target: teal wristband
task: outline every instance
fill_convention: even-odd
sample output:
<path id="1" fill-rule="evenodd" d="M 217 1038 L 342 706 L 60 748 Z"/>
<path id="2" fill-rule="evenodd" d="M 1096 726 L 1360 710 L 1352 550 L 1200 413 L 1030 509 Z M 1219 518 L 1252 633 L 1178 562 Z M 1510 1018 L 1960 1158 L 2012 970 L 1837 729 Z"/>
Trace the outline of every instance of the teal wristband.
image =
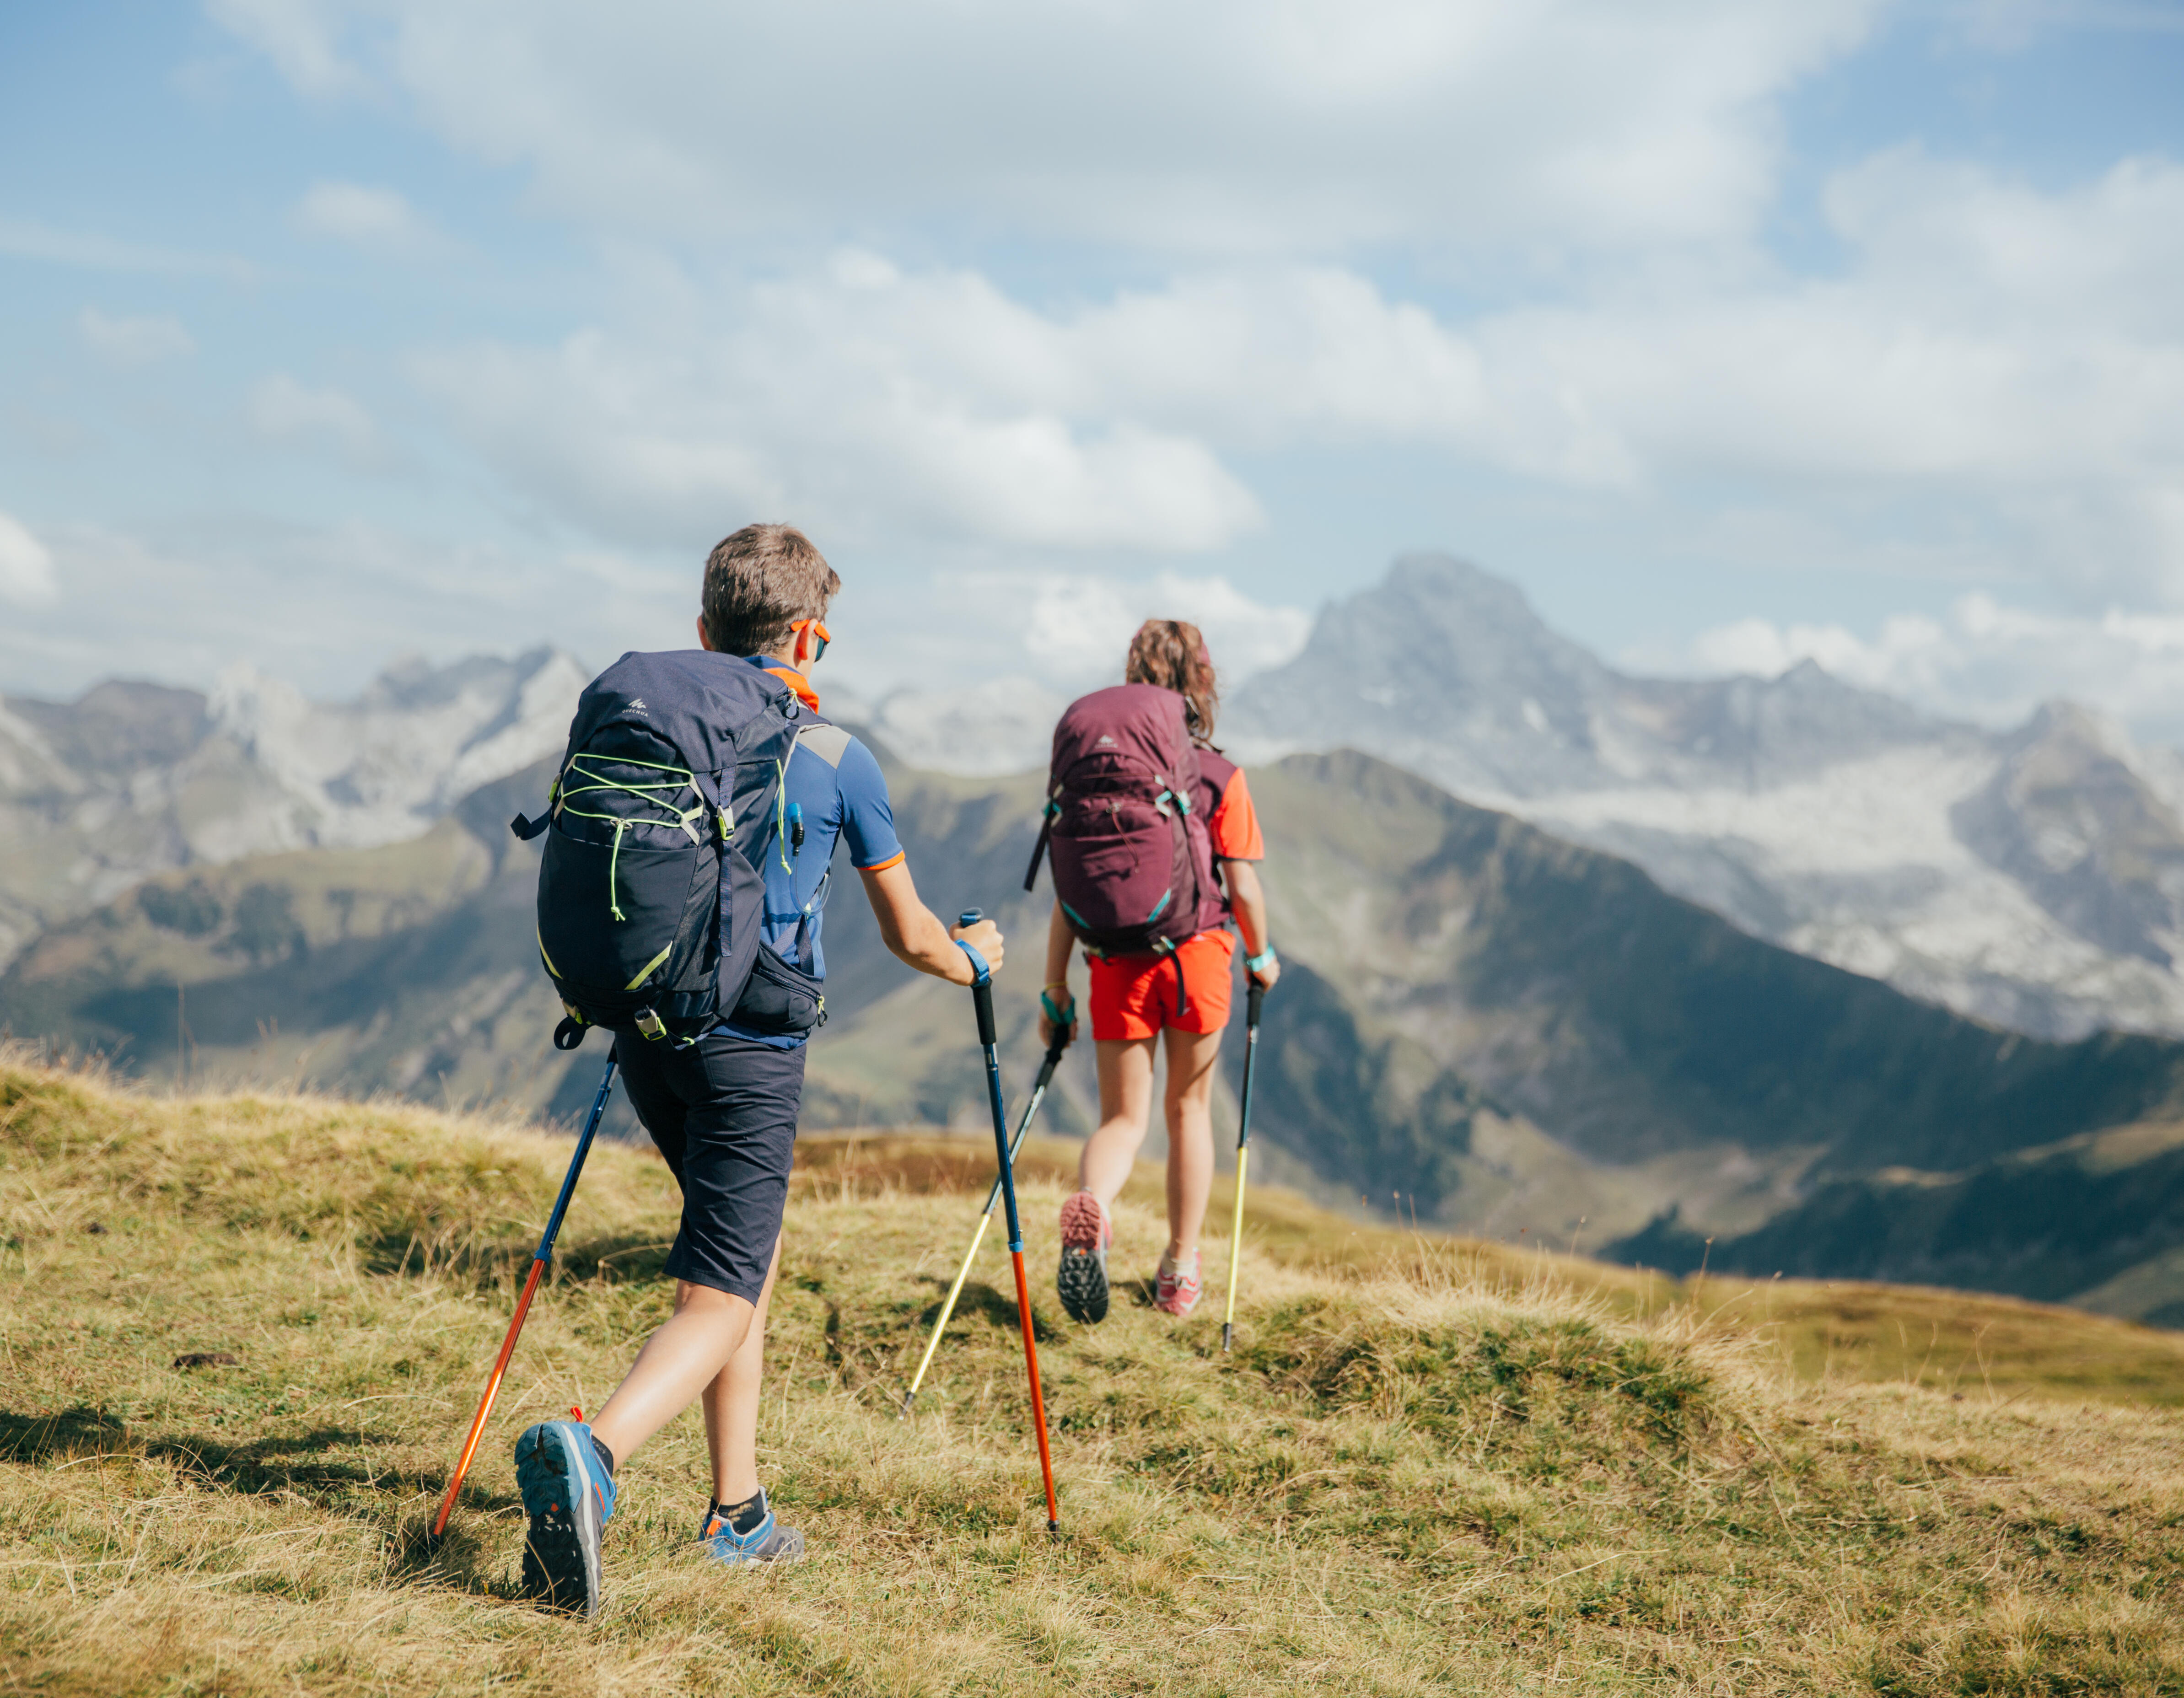
<path id="1" fill-rule="evenodd" d="M 1039 994 L 1042 1008 L 1050 1022 L 1057 1027 L 1073 1025 L 1075 1019 L 1073 994 L 1070 999 L 1070 1011 L 1066 1014 L 1057 1006 L 1044 988 Z"/>
<path id="2" fill-rule="evenodd" d="M 1275 964 L 1279 958 L 1275 949 L 1270 944 L 1263 951 L 1257 955 L 1247 957 L 1245 963 L 1247 971 L 1254 973 L 1263 971 L 1268 966 Z"/>

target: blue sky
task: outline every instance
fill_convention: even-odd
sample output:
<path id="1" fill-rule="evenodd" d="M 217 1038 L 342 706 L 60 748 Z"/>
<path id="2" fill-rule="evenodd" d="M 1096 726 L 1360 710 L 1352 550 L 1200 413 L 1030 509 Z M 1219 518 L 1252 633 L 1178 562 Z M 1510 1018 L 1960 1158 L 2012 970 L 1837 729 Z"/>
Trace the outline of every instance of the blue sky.
<path id="1" fill-rule="evenodd" d="M 2052 693 L 2091 699 L 2154 737 L 2184 733 L 2184 6 L 1525 0 L 1034 6 L 981 0 L 800 7 L 435 0 L 220 0 L 209 7 L 9 8 L 0 46 L 0 691 L 63 695 L 114 671 L 201 684 L 241 660 L 324 695 L 351 692 L 391 656 L 560 643 L 588 658 L 683 640 L 705 548 L 749 517 L 804 522 L 850 581 L 833 669 L 868 693 L 1016 671 L 1065 685 L 1098 675 L 1130 621 L 1163 608 L 1201 615 L 1233 667 L 1279 659 L 1322 601 L 1371 582 L 1401 549 L 1446 548 L 1518 580 L 1556 624 L 1624 664 L 1657 671 L 1776 670 L 1804 655 L 1942 710 L 2003 721 Z"/>

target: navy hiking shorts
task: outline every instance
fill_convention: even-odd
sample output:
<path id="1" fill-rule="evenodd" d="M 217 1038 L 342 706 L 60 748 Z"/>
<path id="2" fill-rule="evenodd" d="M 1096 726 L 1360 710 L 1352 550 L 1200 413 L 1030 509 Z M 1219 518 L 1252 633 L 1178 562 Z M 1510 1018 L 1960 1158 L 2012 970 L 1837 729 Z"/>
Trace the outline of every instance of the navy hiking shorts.
<path id="1" fill-rule="evenodd" d="M 805 1066 L 805 1047 L 781 1049 L 718 1032 L 683 1049 L 624 1038 L 618 1045 L 627 1097 L 683 1191 L 682 1220 L 664 1271 L 675 1278 L 755 1301 L 760 1297 L 783 1221 Z"/>

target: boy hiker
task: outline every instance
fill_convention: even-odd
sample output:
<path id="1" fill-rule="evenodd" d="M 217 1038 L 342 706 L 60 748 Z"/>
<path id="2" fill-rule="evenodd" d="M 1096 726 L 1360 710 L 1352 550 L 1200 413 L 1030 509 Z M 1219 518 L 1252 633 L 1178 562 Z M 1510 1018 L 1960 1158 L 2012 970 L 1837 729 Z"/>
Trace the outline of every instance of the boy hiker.
<path id="1" fill-rule="evenodd" d="M 704 1550 L 723 1563 L 793 1561 L 803 1553 L 803 1534 L 777 1522 L 757 1475 L 755 1451 L 766 1316 L 776 1273 L 809 1031 L 755 1030 L 730 1016 L 683 1046 L 623 1034 L 616 1046 L 627 1096 L 682 1190 L 683 1215 L 666 1269 L 677 1278 L 673 1314 L 642 1346 L 625 1379 L 593 1419 L 535 1424 L 517 1439 L 515 1461 L 528 1521 L 526 1591 L 590 1615 L 600 1600 L 600 1534 L 616 1504 L 616 1468 L 694 1401 L 702 1401 L 712 1470 L 711 1500 L 699 1526 Z M 888 947 L 908 966 L 957 984 L 969 984 L 973 971 L 959 935 L 997 969 L 1004 949 L 993 922 L 951 930 L 920 901 L 894 832 L 887 789 L 874 756 L 854 738 L 822 719 L 807 675 L 830 641 L 824 617 L 841 582 L 806 537 L 787 525 L 750 525 L 723 540 L 707 560 L 697 636 L 718 662 L 678 657 L 706 671 L 749 665 L 784 682 L 802 704 L 771 810 L 777 826 L 765 844 L 762 948 L 807 984 L 824 979 L 820 935 L 836 843 L 845 843 Z"/>
<path id="2" fill-rule="evenodd" d="M 1080 1154 L 1080 1189 L 1062 1204 L 1057 1292 L 1067 1311 L 1080 1322 L 1103 1320 L 1110 1305 L 1107 1255 L 1114 1234 L 1107 1215 L 1149 1131 L 1156 1039 L 1165 1046 L 1168 1242 L 1157 1269 L 1156 1306 L 1178 1317 L 1190 1314 L 1201 1293 L 1199 1244 L 1214 1166 L 1210 1098 L 1222 1036 L 1228 1018 L 1235 932 L 1240 930 L 1250 979 L 1270 988 L 1280 976 L 1256 865 L 1265 855 L 1261 830 L 1243 771 L 1211 743 L 1218 701 L 1215 671 L 1198 628 L 1184 621 L 1147 621 L 1131 643 L 1124 682 L 1072 704 L 1056 732 L 1047 832 L 1057 897 L 1050 927 L 1039 1034 L 1043 1044 L 1074 1033 L 1078 1014 L 1067 977 L 1073 944 L 1084 944 L 1102 1121 Z"/>

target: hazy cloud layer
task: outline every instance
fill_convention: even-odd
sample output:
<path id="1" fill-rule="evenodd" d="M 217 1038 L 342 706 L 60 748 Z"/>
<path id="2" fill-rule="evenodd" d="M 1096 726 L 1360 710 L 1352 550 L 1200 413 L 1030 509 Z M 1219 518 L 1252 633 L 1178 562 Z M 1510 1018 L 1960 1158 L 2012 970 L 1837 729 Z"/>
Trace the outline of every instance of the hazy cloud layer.
<path id="1" fill-rule="evenodd" d="M 1581 571 L 1659 621 L 1676 664 L 1769 665 L 1811 649 L 1769 589 L 1785 576 L 1858 594 L 1870 621 L 1819 620 L 1841 668 L 1982 714 L 2060 689 L 2164 715 L 2158 648 L 2112 634 L 2184 609 L 2184 166 L 2157 151 L 2018 174 L 1982 142 L 1813 147 L 1798 94 L 1869 53 L 1910 14 L 1880 0 L 1214 0 L 1199 8 L 931 0 L 781 7 L 642 0 L 608 11 L 573 0 L 210 0 L 209 12 L 289 93 L 251 266 L 198 253 L 242 241 L 215 216 L 163 243 L 0 220 L 0 253 L 114 273 L 57 311 L 72 367 L 25 400 L 8 427 L 138 487 L 125 456 L 158 445 L 229 481 L 117 517 L 57 504 L 35 475 L 5 496 L 49 553 L 8 581 L 50 597 L 43 632 L 81 640 L 116 552 L 141 546 L 242 596 L 282 545 L 352 621 L 357 636 L 404 620 L 477 648 L 562 637 L 557 601 L 496 589 L 504 562 L 529 561 L 571 604 L 685 619 L 678 562 L 748 515 L 795 515 L 853 568 L 857 618 L 889 653 L 845 637 L 842 671 L 880 687 L 1091 674 L 1135 616 L 1201 604 L 1238 663 L 1295 640 L 1310 602 L 1350 587 L 1404 546 L 1446 546 L 1524 579 L 1558 530 L 1565 584 Z M 1983 8 L 1953 36 L 1982 53 L 2056 27 L 2048 8 Z M 432 563 L 398 609 L 368 562 L 404 551 Z M 1476 500 L 1504 502 L 1493 544 L 1472 533 Z M 1881 583 L 1925 617 L 1883 626 Z M 1997 635 L 2021 615 L 2054 638 Z M 159 381 L 109 373 L 166 361 Z"/>
<path id="2" fill-rule="evenodd" d="M 393 189 L 328 180 L 314 184 L 298 201 L 294 215 L 298 227 L 307 233 L 387 251 L 413 251 L 433 244 L 435 237 L 404 195 Z"/>
<path id="3" fill-rule="evenodd" d="M 58 593 L 52 553 L 30 529 L 8 513 L 0 512 L 0 599 L 23 605 L 53 601 Z"/>
<path id="4" fill-rule="evenodd" d="M 2085 616 L 2035 612 L 1975 593 L 1959 598 L 1942 619 L 1897 615 L 1870 638 L 1830 624 L 1779 624 L 1755 618 L 1735 621 L 1700 634 L 1686 655 L 1651 658 L 1709 671 L 1775 674 L 1808 658 L 1843 678 L 1905 697 L 1939 714 L 2000 727 L 2019 722 L 2042 700 L 2059 696 L 2096 704 L 2131 722 L 2142 734 L 2184 743 L 2184 615 L 2122 612 Z"/>
<path id="5" fill-rule="evenodd" d="M 142 367 L 193 353 L 195 342 L 176 317 L 166 315 L 145 316 L 111 315 L 88 305 L 79 314 L 76 326 L 85 344 L 102 361 L 120 368 Z"/>
<path id="6" fill-rule="evenodd" d="M 1219 0 L 1185 8 L 1137 0 L 1091 6 L 966 0 L 766 7 L 645 0 L 604 9 L 580 0 L 540 0 L 520 8 L 444 0 L 217 0 L 213 11 L 312 96 L 375 86 L 406 97 L 438 134 L 480 158 L 531 166 L 546 201 L 590 225 L 649 236 L 819 234 L 938 219 L 1169 252 L 1284 253 L 1422 239 L 1466 248 L 1618 248 L 1741 237 L 1769 198 L 1780 132 L 1769 103 L 1785 86 L 1857 42 L 1880 9 L 1875 0 L 1690 0 L 1640 10 L 1613 0 Z"/>

